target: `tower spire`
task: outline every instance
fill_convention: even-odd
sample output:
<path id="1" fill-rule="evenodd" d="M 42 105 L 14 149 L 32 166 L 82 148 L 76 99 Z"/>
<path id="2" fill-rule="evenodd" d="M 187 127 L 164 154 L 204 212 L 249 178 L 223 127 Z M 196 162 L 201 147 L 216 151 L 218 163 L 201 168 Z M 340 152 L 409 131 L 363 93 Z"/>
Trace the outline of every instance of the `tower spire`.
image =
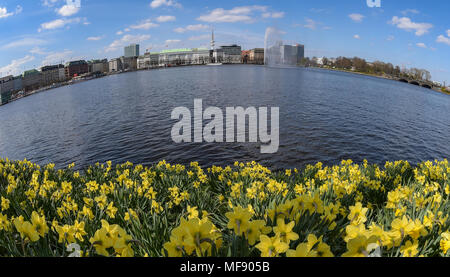
<path id="1" fill-rule="evenodd" d="M 211 50 L 214 50 L 215 46 L 214 30 L 212 27 L 212 31 L 211 44 Z"/>

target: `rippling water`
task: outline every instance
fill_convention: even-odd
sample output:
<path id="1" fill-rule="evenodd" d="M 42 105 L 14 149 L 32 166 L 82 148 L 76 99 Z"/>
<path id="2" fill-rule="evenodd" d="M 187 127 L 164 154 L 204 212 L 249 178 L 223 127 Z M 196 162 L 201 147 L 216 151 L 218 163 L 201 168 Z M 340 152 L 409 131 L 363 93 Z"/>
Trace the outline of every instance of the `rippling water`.
<path id="1" fill-rule="evenodd" d="M 238 65 L 213 67 L 182 67 L 120 74 L 43 92 L 0 107 L 0 156 L 12 159 L 25 159 L 42 164 L 54 162 L 59 168 L 75 162 L 78 168 L 97 162 L 112 161 L 117 164 L 128 161 L 149 165 L 164 159 L 171 162 L 186 163 L 198 160 L 202 166 L 227 165 L 235 161 L 257 161 L 273 169 L 298 167 L 321 161 L 327 164 L 337 163 L 344 159 L 353 159 L 356 163 L 366 159 L 370 162 L 383 164 L 387 160 L 406 160 L 415 163 L 425 160 L 443 159 L 450 157 L 450 97 L 430 90 L 398 82 L 353 74 L 323 70 L 298 68 L 290 69 L 268 68 L 261 66 Z M 260 145 L 249 143 L 203 143 L 175 144 L 171 138 L 171 128 L 176 121 L 170 119 L 174 107 L 185 106 L 193 111 L 194 98 L 203 98 L 203 107 L 216 106 L 221 108 L 239 106 L 247 107 L 280 106 L 280 148 L 276 154 L 260 154 Z"/>

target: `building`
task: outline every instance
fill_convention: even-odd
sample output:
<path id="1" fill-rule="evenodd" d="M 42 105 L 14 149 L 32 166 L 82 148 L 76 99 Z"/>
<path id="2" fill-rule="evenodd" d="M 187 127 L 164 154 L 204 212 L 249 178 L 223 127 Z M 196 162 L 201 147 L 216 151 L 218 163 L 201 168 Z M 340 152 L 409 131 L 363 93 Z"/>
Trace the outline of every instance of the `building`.
<path id="1" fill-rule="evenodd" d="M 294 66 L 300 63 L 304 57 L 304 45 L 296 44 L 298 45 L 283 45 L 281 41 L 273 46 L 267 49 L 267 53 L 264 53 L 265 64 L 277 66 L 277 65 L 288 66 Z"/>
<path id="2" fill-rule="evenodd" d="M 65 75 L 66 79 L 71 79 L 74 77 L 81 76 L 79 75 L 85 74 L 89 72 L 89 67 L 88 63 L 84 60 L 80 60 L 78 61 L 74 61 L 66 63 L 65 68 Z"/>
<path id="3" fill-rule="evenodd" d="M 248 64 L 257 64 L 261 65 L 264 64 L 264 49 L 262 48 L 257 48 L 250 50 L 246 50 L 242 51 L 242 62 Z"/>
<path id="4" fill-rule="evenodd" d="M 244 64 L 250 63 L 249 62 L 250 50 L 242 50 L 241 55 L 241 59 Z"/>
<path id="5" fill-rule="evenodd" d="M 109 62 L 109 72 L 119 72 L 123 70 L 122 63 L 121 59 L 119 58 L 114 58 L 116 59 L 111 59 Z"/>
<path id="6" fill-rule="evenodd" d="M 159 66 L 159 58 L 160 54 L 158 53 L 153 53 L 147 52 L 142 56 L 138 57 L 137 62 L 137 69 L 145 69 L 157 67 Z"/>
<path id="7" fill-rule="evenodd" d="M 299 64 L 304 57 L 304 46 L 302 45 L 296 44 L 298 45 L 282 45 L 280 51 L 281 49 L 281 62 L 284 64 L 291 65 L 295 65 Z"/>
<path id="8" fill-rule="evenodd" d="M 10 101 L 14 87 L 13 76 L 11 75 L 1 78 L 0 79 L 0 105 L 2 105 L 7 103 Z"/>
<path id="9" fill-rule="evenodd" d="M 124 57 L 127 58 L 134 57 L 138 57 L 140 55 L 139 46 L 138 44 L 132 44 L 130 45 L 125 47 L 124 50 Z"/>
<path id="10" fill-rule="evenodd" d="M 164 50 L 159 53 L 159 66 L 185 65 L 196 65 L 207 64 L 211 62 L 211 53 L 209 49 L 203 48 L 184 48 L 182 49 Z"/>
<path id="11" fill-rule="evenodd" d="M 14 90 L 14 78 L 12 75 L 8 75 L 10 76 L 7 76 L 0 78 L 0 93 L 11 92 Z"/>
<path id="12" fill-rule="evenodd" d="M 320 57 L 322 58 L 317 58 L 316 61 L 317 64 L 321 66 L 325 65 L 324 64 L 324 57 Z"/>
<path id="13" fill-rule="evenodd" d="M 25 92 L 27 92 L 35 90 L 42 86 L 42 73 L 36 70 L 37 69 L 33 69 L 31 70 L 25 71 L 22 76 L 23 76 L 23 88 Z"/>
<path id="14" fill-rule="evenodd" d="M 137 70 L 137 61 L 138 57 L 137 56 L 133 56 L 131 57 L 121 57 L 120 60 L 121 58 L 122 67 L 124 71 L 132 71 Z"/>
<path id="15" fill-rule="evenodd" d="M 93 60 L 88 62 L 89 69 L 89 73 L 104 73 L 109 72 L 109 63 L 107 59 L 102 59 L 104 60 Z"/>
<path id="16" fill-rule="evenodd" d="M 233 64 L 242 63 L 242 51 L 241 46 L 235 45 L 232 45 L 228 46 L 221 46 L 219 49 L 213 50 L 214 52 L 213 56 L 215 61 L 219 63 L 226 63 Z"/>
<path id="17" fill-rule="evenodd" d="M 16 76 L 16 78 L 15 76 L 13 80 L 14 86 L 14 90 L 12 91 L 17 92 L 24 90 L 23 89 L 23 80 L 22 76 Z"/>
<path id="18" fill-rule="evenodd" d="M 297 64 L 301 63 L 301 62 L 305 57 L 305 46 L 300 44 L 296 44 L 297 50 Z"/>
<path id="19" fill-rule="evenodd" d="M 251 50 L 250 51 L 250 57 L 249 55 L 250 60 L 252 63 L 261 65 L 264 64 L 264 48 L 256 48 Z"/>
<path id="20" fill-rule="evenodd" d="M 49 86 L 51 85 L 65 80 L 65 70 L 64 65 L 60 64 L 58 65 L 46 66 L 41 68 L 40 71 L 41 71 L 42 83 L 43 86 Z"/>

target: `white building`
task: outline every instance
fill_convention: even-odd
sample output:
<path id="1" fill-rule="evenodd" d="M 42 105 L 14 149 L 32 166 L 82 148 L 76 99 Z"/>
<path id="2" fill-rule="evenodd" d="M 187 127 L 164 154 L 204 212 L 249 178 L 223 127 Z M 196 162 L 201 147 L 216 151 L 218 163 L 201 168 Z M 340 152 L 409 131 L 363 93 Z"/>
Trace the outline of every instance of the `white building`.
<path id="1" fill-rule="evenodd" d="M 203 48 L 186 48 L 182 49 L 164 50 L 159 53 L 159 66 L 182 65 L 193 65 L 206 64 L 210 62 L 211 58 L 211 54 L 210 50 Z"/>
<path id="2" fill-rule="evenodd" d="M 142 56 L 138 57 L 137 62 L 137 69 L 145 69 L 157 67 L 159 66 L 159 60 L 160 54 L 158 53 L 153 53 L 147 52 Z"/>
<path id="3" fill-rule="evenodd" d="M 59 78 L 60 82 L 66 81 L 65 67 L 61 67 L 63 68 L 59 68 L 58 71 Z"/>
<path id="4" fill-rule="evenodd" d="M 111 59 L 109 62 L 109 72 L 118 72 L 123 70 L 122 63 L 120 58 L 115 58 L 117 59 Z"/>
<path id="5" fill-rule="evenodd" d="M 96 72 L 105 73 L 109 71 L 109 64 L 107 59 L 102 59 L 104 60 L 93 60 L 88 62 L 89 66 L 89 72 L 96 73 Z"/>

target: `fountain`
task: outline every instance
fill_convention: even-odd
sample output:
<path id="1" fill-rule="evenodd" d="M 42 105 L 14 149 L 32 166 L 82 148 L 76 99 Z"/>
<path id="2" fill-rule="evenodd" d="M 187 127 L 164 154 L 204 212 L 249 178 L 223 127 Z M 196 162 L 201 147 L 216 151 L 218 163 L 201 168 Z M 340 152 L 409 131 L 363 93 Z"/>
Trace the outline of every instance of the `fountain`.
<path id="1" fill-rule="evenodd" d="M 266 29 L 265 40 L 265 53 L 264 57 L 265 61 L 265 65 L 271 67 L 293 67 L 297 65 L 304 56 L 304 46 L 299 44 L 295 45 L 285 45 L 282 38 L 283 32 L 275 27 L 269 27 Z"/>

